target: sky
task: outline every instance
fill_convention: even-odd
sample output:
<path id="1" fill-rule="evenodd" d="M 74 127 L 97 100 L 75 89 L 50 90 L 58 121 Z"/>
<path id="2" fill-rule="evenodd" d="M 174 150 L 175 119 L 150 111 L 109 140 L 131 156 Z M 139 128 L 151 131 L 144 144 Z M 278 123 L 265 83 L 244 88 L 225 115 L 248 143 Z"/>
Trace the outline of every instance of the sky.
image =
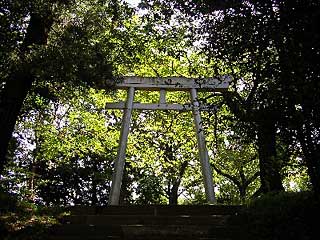
<path id="1" fill-rule="evenodd" d="M 132 6 L 135 7 L 139 4 L 141 0 L 124 0 L 127 2 Z"/>

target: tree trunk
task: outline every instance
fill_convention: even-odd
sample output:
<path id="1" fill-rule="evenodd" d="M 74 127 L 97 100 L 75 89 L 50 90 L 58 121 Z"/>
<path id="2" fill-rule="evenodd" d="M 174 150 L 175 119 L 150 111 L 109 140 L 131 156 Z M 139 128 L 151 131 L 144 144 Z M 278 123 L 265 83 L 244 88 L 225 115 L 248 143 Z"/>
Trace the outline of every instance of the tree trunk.
<path id="1" fill-rule="evenodd" d="M 257 140 L 259 159 L 260 170 L 261 188 L 264 193 L 271 192 L 278 192 L 284 190 L 282 183 L 280 172 L 281 164 L 277 158 L 276 151 L 276 128 L 275 124 L 271 121 L 263 121 L 259 123 L 257 131 L 258 138 Z"/>
<path id="2" fill-rule="evenodd" d="M 31 175 L 29 179 L 28 180 L 28 191 L 29 191 L 28 195 L 28 199 L 33 202 L 35 201 L 35 197 L 36 197 L 35 193 L 36 183 L 36 176 L 35 178 L 37 171 L 37 167 L 34 161 L 33 160 L 30 166 L 30 171 Z"/>
<path id="3" fill-rule="evenodd" d="M 130 180 L 128 174 L 128 168 L 127 170 L 128 165 L 126 162 L 125 165 L 124 169 L 122 182 L 120 191 L 119 204 L 120 205 L 127 205 L 129 204 L 128 199 L 129 195 L 130 197 L 130 192 L 128 188 L 129 186 L 129 182 Z"/>
<path id="4" fill-rule="evenodd" d="M 242 180 L 238 183 L 240 183 L 238 187 L 240 199 L 242 203 L 245 203 L 245 200 L 247 188 L 248 185 L 246 184 L 247 180 L 242 166 L 239 170 L 240 180 Z"/>
<path id="5" fill-rule="evenodd" d="M 180 183 L 180 181 L 175 181 L 172 186 L 170 190 L 169 197 L 169 205 L 177 205 L 178 203 L 178 191 Z"/>
<path id="6" fill-rule="evenodd" d="M 304 156 L 305 156 L 307 164 L 308 170 L 308 174 L 309 174 L 312 185 L 313 190 L 316 196 L 320 199 L 320 154 L 319 150 L 312 150 L 310 151 L 306 150 L 305 151 L 306 147 L 303 147 Z"/>
<path id="7" fill-rule="evenodd" d="M 170 188 L 167 190 L 171 191 L 169 193 L 169 205 L 177 205 L 178 203 L 178 199 L 179 195 L 178 193 L 179 187 L 181 183 L 182 178 L 186 170 L 188 165 L 188 161 L 184 161 L 180 166 L 179 173 L 178 177 L 173 182 L 171 189 Z"/>
<path id="8" fill-rule="evenodd" d="M 97 190 L 98 181 L 97 177 L 98 173 L 98 168 L 97 163 L 98 159 L 95 157 L 92 158 L 93 163 L 92 174 L 92 181 L 91 198 L 91 204 L 92 206 L 96 206 L 98 203 Z"/>
<path id="9" fill-rule="evenodd" d="M 6 161 L 6 156 L 10 139 L 11 139 L 12 133 L 21 108 L 24 100 L 27 94 L 31 87 L 33 80 L 33 78 L 30 73 L 27 69 L 22 69 L 12 74 L 11 78 L 8 80 L 2 93 L 0 105 L 0 168 L 0 174 L 3 172 Z"/>
<path id="10" fill-rule="evenodd" d="M 319 198 L 320 198 L 320 153 L 319 144 L 314 143 L 313 139 L 311 138 L 312 134 L 311 128 L 307 127 L 306 126 L 306 131 L 302 131 L 303 127 L 302 125 L 301 127 L 298 131 L 298 134 L 299 140 L 301 144 L 303 153 L 307 167 L 308 171 L 308 174 L 310 178 L 315 195 Z"/>
<path id="11" fill-rule="evenodd" d="M 0 102 L 0 177 L 4 169 L 6 162 L 6 156 L 9 144 L 15 124 L 24 101 L 34 81 L 34 77 L 31 72 L 30 66 L 22 60 L 20 65 L 16 70 L 12 70 L 1 93 Z M 48 12 L 42 15 L 30 14 L 30 20 L 24 41 L 21 48 L 21 59 L 24 59 L 29 50 L 28 48 L 33 44 L 44 45 L 47 43 L 47 36 L 53 23 L 52 12 Z"/>
<path id="12" fill-rule="evenodd" d="M 287 124 L 297 132 L 297 136 L 300 143 L 308 170 L 308 174 L 314 191 L 317 197 L 320 198 L 320 149 L 319 124 L 320 120 L 319 109 L 320 104 L 319 97 L 319 67 L 320 57 L 319 52 L 320 48 L 319 43 L 320 39 L 319 30 L 319 21 L 320 17 L 319 6 L 319 1 L 307 1 L 303 4 L 299 1 L 295 1 L 285 0 L 280 5 L 280 25 L 279 50 L 280 63 L 282 68 L 282 88 L 286 91 L 284 95 L 288 97 L 287 104 L 289 107 Z M 296 109 L 297 106 L 301 106 L 301 110 Z"/>

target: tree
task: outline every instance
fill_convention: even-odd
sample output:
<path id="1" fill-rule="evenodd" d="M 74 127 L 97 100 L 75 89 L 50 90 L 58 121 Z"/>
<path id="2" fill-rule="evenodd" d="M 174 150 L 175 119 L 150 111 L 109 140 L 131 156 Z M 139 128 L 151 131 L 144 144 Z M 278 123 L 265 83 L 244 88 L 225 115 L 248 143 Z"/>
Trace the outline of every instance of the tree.
<path id="1" fill-rule="evenodd" d="M 33 44 L 40 45 L 45 45 L 47 42 L 48 33 L 52 27 L 53 21 L 53 14 L 49 6 L 45 6 L 33 9 L 29 13 L 28 4 L 19 3 L 24 7 L 19 10 L 19 4 L 16 4 L 5 1 L 1 8 L 1 12 L 7 16 L 5 29 L 9 36 L 4 36 L 4 42 L 6 43 L 17 44 L 11 41 L 10 35 L 21 35 L 23 34 L 18 32 L 21 31 L 22 26 L 17 25 L 22 22 L 21 18 L 29 16 L 30 20 L 25 36 L 21 45 L 19 46 L 10 46 L 12 50 L 18 50 L 19 54 L 18 57 L 20 61 L 16 66 L 8 66 L 9 69 L 5 72 L 7 76 L 6 78 L 2 80 L 3 87 L 1 92 L 0 109 L 0 122 L 3 127 L 0 131 L 0 172 L 2 172 L 5 164 L 5 156 L 7 152 L 8 146 L 17 117 L 22 106 L 23 101 L 31 87 L 33 80 L 27 62 L 27 56 L 30 48 Z M 11 22 L 13 22 L 16 29 L 10 29 Z M 17 31 L 13 34 L 10 32 L 13 30 Z M 9 12 L 8 16 L 5 12 Z M 30 3 L 31 6 L 34 5 Z"/>
<path id="2" fill-rule="evenodd" d="M 0 174 L 6 162 L 6 155 L 9 141 L 24 100 L 35 84 L 41 82 L 43 87 L 48 82 L 59 84 L 66 82 L 75 86 L 80 85 L 88 85 L 98 87 L 105 87 L 112 84 L 112 61 L 116 52 L 121 53 L 118 48 L 125 43 L 125 39 L 115 47 L 116 37 L 125 35 L 122 30 L 126 29 L 123 23 L 132 12 L 127 6 L 119 1 L 59 1 L 61 0 L 46 2 L 40 1 L 4 1 L 1 5 L 1 15 L 5 23 L 2 27 L 4 31 L 1 46 L 6 48 L 1 56 L 1 74 L 0 121 L 2 127 L 0 131 Z M 100 19 L 99 14 L 104 17 L 104 21 L 97 24 L 97 19 Z M 10 60 L 8 65 L 5 61 L 8 56 Z"/>
<path id="3" fill-rule="evenodd" d="M 14 156 L 8 165 L 4 174 L 4 179 L 8 184 L 8 192 L 17 193 L 22 197 L 48 205 L 75 204 L 98 205 L 107 204 L 112 172 L 112 163 L 116 153 L 117 137 L 119 130 L 119 125 L 113 125 L 113 115 L 107 115 L 104 109 L 107 98 L 104 92 L 89 89 L 76 92 L 72 98 L 64 92 L 60 92 L 60 99 L 46 103 L 44 98 L 38 98 L 36 107 L 29 111 L 18 121 L 14 135 L 17 142 Z"/>
<path id="4" fill-rule="evenodd" d="M 247 113 L 253 113 L 250 122 L 258 123 L 257 130 L 257 138 L 261 163 L 271 164 L 271 168 L 262 166 L 261 171 L 275 169 L 276 173 L 266 174 L 271 177 L 278 172 L 279 164 L 271 159 L 264 162 L 262 158 L 268 158 L 268 154 L 276 156 L 277 152 L 275 146 L 277 141 L 273 135 L 281 129 L 279 137 L 283 137 L 297 143 L 295 139 L 299 139 L 309 171 L 315 192 L 319 194 L 319 180 L 318 176 L 319 163 L 316 150 L 319 142 L 319 127 L 316 123 L 319 116 L 317 112 L 319 91 L 317 90 L 318 78 L 316 61 L 319 57 L 318 51 L 319 47 L 318 39 L 319 35 L 314 24 L 319 17 L 319 2 L 311 1 L 305 4 L 300 1 L 276 1 L 272 2 L 258 1 L 252 1 L 251 3 L 245 2 L 241 5 L 235 5 L 232 11 L 225 10 L 222 15 L 224 24 L 219 28 L 209 28 L 217 24 L 208 22 L 208 30 L 214 33 L 209 38 L 216 55 L 221 59 L 230 59 L 235 62 L 241 63 L 242 67 L 233 74 L 239 76 L 239 71 L 243 73 L 252 72 L 254 81 L 248 97 L 238 96 L 233 96 L 234 101 L 228 104 L 235 111 L 243 110 Z M 259 105 L 252 110 L 252 101 Z M 230 102 L 230 96 L 226 96 L 226 100 Z M 246 71 L 242 72 L 244 67 L 249 67 Z M 223 42 L 218 40 L 227 37 Z M 208 45 L 208 50 L 213 48 Z M 298 90 L 303 87 L 304 91 Z M 227 55 L 229 51 L 232 55 Z M 313 126 L 309 128 L 305 126 Z"/>
<path id="5" fill-rule="evenodd" d="M 208 96 L 201 96 L 207 105 L 214 105 L 216 109 L 203 113 L 203 120 L 205 128 L 209 150 L 212 156 L 211 165 L 216 173 L 221 179 L 215 180 L 219 189 L 217 196 L 218 201 L 226 203 L 243 203 L 259 193 L 260 189 L 260 179 L 258 152 L 254 141 L 248 136 L 246 126 L 243 126 L 243 123 L 237 121 L 237 119 L 228 109 L 221 96 L 214 99 L 212 99 L 206 94 Z"/>
<path id="6" fill-rule="evenodd" d="M 208 61 L 212 60 L 216 62 L 215 74 L 228 73 L 233 75 L 234 79 L 233 93 L 224 94 L 225 101 L 240 121 L 248 123 L 252 138 L 256 138 L 259 148 L 262 188 L 264 192 L 282 190 L 280 170 L 283 161 L 277 155 L 277 139 L 281 128 L 284 134 L 286 128 L 282 119 L 293 119 L 298 114 L 290 114 L 288 109 L 296 110 L 292 103 L 298 99 L 309 99 L 296 95 L 295 91 L 306 82 L 300 81 L 296 77 L 292 77 L 292 72 L 296 73 L 295 68 L 304 69 L 298 66 L 293 67 L 297 62 L 308 69 L 313 65 L 302 60 L 312 50 L 314 60 L 317 56 L 317 41 L 313 41 L 314 37 L 309 37 L 302 40 L 297 34 L 299 29 L 309 34 L 318 35 L 313 21 L 299 15 L 301 9 L 309 11 L 313 19 L 318 19 L 319 5 L 314 0 L 305 5 L 299 1 L 273 1 L 269 2 L 261 1 L 178 1 L 145 0 L 141 6 L 152 9 L 153 16 L 169 20 L 173 17 L 183 23 L 188 22 L 190 26 L 189 31 L 195 33 L 192 37 L 202 43 L 202 52 L 206 53 Z M 310 158 L 316 159 L 316 154 L 310 154 L 316 145 L 317 127 L 306 131 L 301 121 L 300 130 L 304 128 L 300 137 L 302 143 L 309 139 L 307 146 L 314 146 L 307 151 L 310 172 L 317 168 L 316 161 Z M 311 77 L 305 74 L 299 74 L 300 78 L 306 77 L 310 79 L 307 89 L 315 93 L 310 96 L 317 96 L 316 74 Z M 309 120 L 313 114 L 316 100 L 305 102 L 309 109 Z M 290 85 L 289 89 L 296 89 L 292 92 L 285 90 L 288 78 L 293 80 Z M 299 45 L 307 46 L 299 50 Z M 287 48 L 288 42 L 291 50 Z M 316 126 L 313 122 L 308 124 Z M 299 108 L 302 104 L 296 104 Z M 313 180 L 314 184 L 319 181 Z M 196 24 L 191 24 L 196 20 Z"/>
<path id="7" fill-rule="evenodd" d="M 281 1 L 279 4 L 280 19 L 278 41 L 275 42 L 279 51 L 279 62 L 281 69 L 281 78 L 278 85 L 281 90 L 281 99 L 285 104 L 283 118 L 281 124 L 287 139 L 294 143 L 298 142 L 302 149 L 304 162 L 308 168 L 308 173 L 314 190 L 318 197 L 320 196 L 320 169 L 319 144 L 320 136 L 319 131 L 320 127 L 319 123 L 320 117 L 319 110 L 319 98 L 320 94 L 319 87 L 319 68 L 320 46 L 319 41 L 320 37 L 317 24 L 320 17 L 320 5 L 318 1 L 312 1 L 304 2 L 296 0 L 297 1 Z"/>
<path id="8" fill-rule="evenodd" d="M 189 190 L 183 190 L 184 179 L 187 170 L 192 164 L 197 159 L 197 153 L 195 147 L 195 138 L 192 126 L 192 121 L 187 121 L 186 118 L 191 118 L 190 114 L 166 111 L 164 112 L 146 113 L 142 113 L 144 119 L 137 124 L 140 128 L 134 129 L 134 135 L 137 142 L 136 147 L 138 151 L 132 157 L 134 162 L 141 161 L 142 165 L 131 162 L 131 164 L 138 167 L 136 180 L 138 183 L 137 188 L 140 193 L 144 188 L 149 186 L 144 182 L 141 186 L 139 178 L 145 179 L 147 174 L 149 179 L 157 179 L 158 183 L 153 190 L 167 199 L 168 203 L 174 205 L 178 204 L 178 197 Z M 145 200 L 148 199 L 146 194 L 141 194 L 139 197 Z"/>
<path id="9" fill-rule="evenodd" d="M 274 70 L 275 66 L 276 53 L 272 45 L 269 40 L 274 33 L 274 25 L 277 14 L 272 11 L 272 6 L 267 4 L 265 8 L 258 8 L 261 6 L 247 4 L 244 2 L 225 9 L 217 14 L 221 19 L 210 20 L 210 13 L 204 16 L 203 22 L 206 26 L 199 34 L 207 34 L 205 51 L 219 62 L 225 62 L 222 68 L 218 66 L 217 73 L 224 72 L 229 68 L 229 72 L 234 77 L 233 82 L 232 93 L 227 92 L 223 95 L 226 103 L 235 116 L 241 121 L 247 123 L 250 134 L 256 141 L 258 148 L 260 171 L 261 188 L 263 192 L 278 191 L 283 190 L 282 181 L 280 173 L 282 162 L 277 156 L 276 147 L 277 123 L 278 125 L 277 113 L 280 109 L 279 104 L 273 96 L 277 94 L 275 83 L 278 79 L 278 76 Z M 238 89 L 242 86 L 241 90 Z"/>

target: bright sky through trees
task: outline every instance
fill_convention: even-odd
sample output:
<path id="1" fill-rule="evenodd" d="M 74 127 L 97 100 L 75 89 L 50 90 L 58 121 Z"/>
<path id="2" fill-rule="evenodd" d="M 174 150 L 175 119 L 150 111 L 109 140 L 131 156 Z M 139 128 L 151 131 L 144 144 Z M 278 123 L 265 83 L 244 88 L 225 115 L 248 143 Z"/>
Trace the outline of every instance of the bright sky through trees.
<path id="1" fill-rule="evenodd" d="M 140 3 L 140 0 L 124 0 L 127 2 L 132 6 L 135 7 Z"/>

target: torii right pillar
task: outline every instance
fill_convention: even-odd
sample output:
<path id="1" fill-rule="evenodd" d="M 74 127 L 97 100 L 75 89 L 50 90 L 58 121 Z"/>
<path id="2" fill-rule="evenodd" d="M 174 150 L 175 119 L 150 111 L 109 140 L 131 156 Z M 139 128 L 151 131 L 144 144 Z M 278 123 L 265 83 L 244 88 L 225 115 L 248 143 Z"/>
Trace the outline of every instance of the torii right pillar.
<path id="1" fill-rule="evenodd" d="M 208 153 L 206 145 L 204 133 L 200 114 L 198 98 L 196 89 L 192 88 L 190 91 L 191 98 L 193 109 L 193 113 L 196 133 L 199 153 L 200 160 L 203 178 L 206 196 L 208 202 L 212 204 L 215 204 L 216 202 L 212 172 Z"/>

